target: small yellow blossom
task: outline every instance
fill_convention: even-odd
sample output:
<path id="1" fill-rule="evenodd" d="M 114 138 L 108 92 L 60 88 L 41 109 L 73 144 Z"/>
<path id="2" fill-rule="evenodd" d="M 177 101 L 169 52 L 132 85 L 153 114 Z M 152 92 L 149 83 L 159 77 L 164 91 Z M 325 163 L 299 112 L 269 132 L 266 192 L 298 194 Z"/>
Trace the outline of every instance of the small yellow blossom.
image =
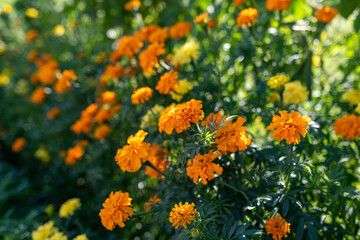
<path id="1" fill-rule="evenodd" d="M 200 55 L 200 50 L 199 52 L 200 44 L 194 41 L 189 41 L 175 51 L 173 58 L 173 61 L 174 65 L 182 65 L 188 63 L 189 63 L 193 60 L 197 60 L 198 59 Z"/>
<path id="2" fill-rule="evenodd" d="M 40 147 L 34 154 L 34 156 L 40 160 L 44 163 L 45 163 L 49 162 L 51 157 L 50 156 L 48 152 L 45 147 Z"/>
<path id="3" fill-rule="evenodd" d="M 272 89 L 277 89 L 279 88 L 289 81 L 291 79 L 287 76 L 283 75 L 277 75 L 272 77 L 268 80 L 267 85 Z"/>
<path id="4" fill-rule="evenodd" d="M 40 226 L 35 230 L 32 233 L 32 240 L 46 240 L 50 238 L 50 236 L 58 232 L 59 231 L 58 228 L 54 227 L 54 222 L 52 221 L 50 221 Z"/>
<path id="5" fill-rule="evenodd" d="M 64 26 L 60 25 L 58 25 L 54 27 L 53 30 L 54 35 L 59 36 L 60 36 L 64 35 L 65 31 L 65 30 Z"/>
<path id="6" fill-rule="evenodd" d="M 72 240 L 88 240 L 88 239 L 86 235 L 87 234 L 82 234 L 77 236 Z"/>
<path id="7" fill-rule="evenodd" d="M 77 210 L 81 207 L 81 203 L 79 198 L 73 198 L 66 201 L 66 202 L 61 205 L 59 212 L 60 217 L 63 218 L 67 218 L 71 215 L 74 215 L 75 210 Z"/>
<path id="8" fill-rule="evenodd" d="M 280 96 L 278 92 L 276 91 L 272 91 L 269 96 L 266 96 L 266 101 L 269 102 L 274 103 L 279 100 L 280 100 Z"/>
<path id="9" fill-rule="evenodd" d="M 160 118 L 161 112 L 162 112 L 166 109 L 164 107 L 157 104 L 154 107 L 147 111 L 145 115 L 143 117 L 140 126 L 141 129 L 144 129 L 149 128 L 153 126 L 157 126 L 159 118 Z"/>
<path id="10" fill-rule="evenodd" d="M 4 13 L 8 14 L 12 12 L 13 10 L 13 9 L 12 5 L 8 4 L 5 4 L 3 9 Z"/>
<path id="11" fill-rule="evenodd" d="M 39 14 L 37 10 L 34 8 L 28 8 L 25 13 L 26 16 L 30 18 L 38 18 Z"/>
<path id="12" fill-rule="evenodd" d="M 309 91 L 303 86 L 302 85 L 300 81 L 294 81 L 285 84 L 285 89 L 283 93 L 283 100 L 285 105 L 290 104 L 299 104 L 307 100 L 308 99 Z"/>
<path id="13" fill-rule="evenodd" d="M 9 84 L 10 80 L 10 78 L 7 74 L 3 72 L 3 73 L 0 74 L 0 87 Z"/>
<path id="14" fill-rule="evenodd" d="M 170 91 L 171 98 L 177 101 L 180 101 L 184 95 L 193 89 L 194 85 L 194 84 L 190 82 L 186 79 L 182 79 L 184 80 L 180 80 L 178 85 L 175 86 L 175 91 Z"/>
<path id="15" fill-rule="evenodd" d="M 353 90 L 349 90 L 342 96 L 343 100 L 351 104 L 352 105 L 356 105 L 360 103 L 360 91 L 358 90 L 351 89 Z"/>

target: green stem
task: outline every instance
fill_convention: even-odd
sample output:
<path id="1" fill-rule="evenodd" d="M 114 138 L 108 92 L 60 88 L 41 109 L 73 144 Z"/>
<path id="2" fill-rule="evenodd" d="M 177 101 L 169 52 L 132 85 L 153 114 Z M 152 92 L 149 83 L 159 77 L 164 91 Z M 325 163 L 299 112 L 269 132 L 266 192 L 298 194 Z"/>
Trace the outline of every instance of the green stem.
<path id="1" fill-rule="evenodd" d="M 290 182 L 292 167 L 293 151 L 293 145 L 291 144 L 289 145 L 290 149 L 290 153 L 288 157 L 289 165 L 286 181 L 284 189 L 284 193 L 285 193 L 287 189 Z"/>
<path id="2" fill-rule="evenodd" d="M 143 164 L 150 167 L 151 167 L 151 168 L 160 174 L 165 177 L 165 174 L 163 173 L 154 166 L 151 162 L 148 161 Z"/>

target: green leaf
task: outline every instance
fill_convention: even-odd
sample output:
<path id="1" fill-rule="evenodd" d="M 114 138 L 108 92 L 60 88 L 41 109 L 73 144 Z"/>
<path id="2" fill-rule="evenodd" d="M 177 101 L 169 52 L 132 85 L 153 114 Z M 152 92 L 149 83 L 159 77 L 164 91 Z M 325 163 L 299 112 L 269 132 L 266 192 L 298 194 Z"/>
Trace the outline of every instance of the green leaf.
<path id="1" fill-rule="evenodd" d="M 360 28 L 360 13 L 355 20 L 354 23 L 354 30 L 357 32 L 359 32 Z"/>
<path id="2" fill-rule="evenodd" d="M 342 0 L 336 7 L 337 9 L 343 17 L 348 18 L 351 14 L 358 6 L 358 2 L 354 0 Z"/>
<path id="3" fill-rule="evenodd" d="M 310 239 L 311 240 L 319 240 L 319 237 L 317 233 L 315 227 L 314 229 L 313 225 L 308 222 L 307 221 L 308 235 Z"/>
<path id="4" fill-rule="evenodd" d="M 284 203 L 283 202 L 282 211 L 283 216 L 284 218 L 287 214 L 289 209 L 289 201 L 286 199 Z"/>
<path id="5" fill-rule="evenodd" d="M 296 233 L 296 240 L 300 240 L 303 239 L 304 227 L 304 218 L 301 218 L 298 225 Z"/>

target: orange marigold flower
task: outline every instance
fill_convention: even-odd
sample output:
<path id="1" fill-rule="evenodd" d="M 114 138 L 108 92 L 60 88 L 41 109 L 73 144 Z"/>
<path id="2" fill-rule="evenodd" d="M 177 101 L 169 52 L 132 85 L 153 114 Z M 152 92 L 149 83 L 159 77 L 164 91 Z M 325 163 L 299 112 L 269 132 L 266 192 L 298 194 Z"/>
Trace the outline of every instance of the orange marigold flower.
<path id="1" fill-rule="evenodd" d="M 133 59 L 134 57 L 139 51 L 143 46 L 143 42 L 138 39 L 137 37 L 133 36 L 123 36 L 118 42 L 118 46 L 116 50 L 109 56 L 110 60 L 115 62 L 116 61 L 120 58 L 124 56 L 130 58 L 128 59 Z"/>
<path id="2" fill-rule="evenodd" d="M 26 142 L 25 138 L 18 138 L 13 142 L 12 147 L 11 146 L 13 152 L 18 152 L 22 151 L 25 147 L 26 146 Z"/>
<path id="3" fill-rule="evenodd" d="M 91 117 L 89 117 L 85 116 L 87 117 L 82 117 L 79 119 L 70 127 L 73 132 L 77 134 L 83 133 L 86 134 L 90 132 L 91 131 L 91 127 L 95 124 L 94 123 Z"/>
<path id="4" fill-rule="evenodd" d="M 150 42 L 150 38 L 153 33 L 160 29 L 161 29 L 161 27 L 155 24 L 151 24 L 142 28 L 137 32 L 133 35 L 137 38 L 142 41 L 145 41 Z"/>
<path id="5" fill-rule="evenodd" d="M 286 10 L 290 7 L 292 0 L 267 0 L 266 5 L 266 9 L 270 11 L 279 10 L 277 11 Z"/>
<path id="6" fill-rule="evenodd" d="M 38 104 L 42 103 L 45 99 L 46 96 L 45 89 L 44 87 L 37 87 L 34 91 L 31 96 L 31 101 L 34 103 Z"/>
<path id="7" fill-rule="evenodd" d="M 178 77 L 178 72 L 173 72 L 169 71 L 169 72 L 164 73 L 160 78 L 155 88 L 157 90 L 162 94 L 168 94 L 170 90 L 174 91 L 176 90 L 176 86 L 180 83 L 177 81 Z"/>
<path id="8" fill-rule="evenodd" d="M 226 125 L 221 128 L 217 131 L 215 140 L 215 144 L 217 144 L 217 149 L 226 154 L 229 150 L 229 152 L 234 152 L 244 150 L 248 149 L 247 148 L 247 146 L 251 144 L 251 139 L 248 138 L 248 133 L 245 132 L 245 131 L 247 127 L 242 126 L 243 124 L 246 120 L 242 117 L 238 117 L 236 122 L 232 123 L 231 121 Z"/>
<path id="9" fill-rule="evenodd" d="M 33 29 L 29 30 L 26 34 L 26 39 L 27 41 L 31 41 L 35 39 L 37 37 L 38 33 L 39 32 L 35 29 Z"/>
<path id="10" fill-rule="evenodd" d="M 156 195 L 155 195 L 149 199 L 145 204 L 144 209 L 145 207 L 145 211 L 150 211 L 153 206 L 160 201 L 162 200 Z"/>
<path id="11" fill-rule="evenodd" d="M 266 222 L 265 229 L 266 227 L 267 234 L 272 234 L 272 238 L 275 240 L 280 240 L 284 237 L 287 237 L 287 233 L 290 233 L 290 223 L 287 223 L 285 219 L 284 219 L 279 215 L 277 215 L 273 218 L 269 218 Z"/>
<path id="12" fill-rule="evenodd" d="M 87 108 L 82 111 L 81 116 L 83 117 L 88 116 L 93 117 L 96 113 L 98 109 L 98 105 L 94 103 L 92 104 L 90 104 Z"/>
<path id="13" fill-rule="evenodd" d="M 170 38 L 176 39 L 180 39 L 183 38 L 190 33 L 192 28 L 192 24 L 190 22 L 182 21 L 183 22 L 179 22 L 170 27 L 169 32 Z"/>
<path id="14" fill-rule="evenodd" d="M 73 81 L 77 80 L 77 77 L 74 71 L 75 70 L 64 70 L 60 77 L 56 83 L 54 87 L 55 92 L 59 93 L 63 93 L 67 90 L 68 90 L 72 88 L 71 80 L 73 80 Z"/>
<path id="15" fill-rule="evenodd" d="M 252 26 L 252 22 L 256 22 L 258 21 L 257 18 L 259 15 L 257 9 L 252 8 L 249 8 L 242 10 L 239 14 L 236 20 L 237 22 L 238 27 L 242 27 L 245 23 L 248 27 L 250 27 Z"/>
<path id="16" fill-rule="evenodd" d="M 101 52 L 97 57 L 96 63 L 97 62 L 99 64 L 103 62 L 104 61 L 106 57 L 106 53 L 105 52 Z"/>
<path id="17" fill-rule="evenodd" d="M 34 62 L 36 60 L 37 54 L 38 54 L 36 50 L 31 50 L 28 55 L 27 58 L 29 62 Z"/>
<path id="18" fill-rule="evenodd" d="M 348 140 L 354 140 L 360 136 L 360 118 L 353 114 L 351 114 L 342 117 L 336 120 L 334 125 L 333 128 L 335 130 L 335 134 L 341 137 L 341 139 L 347 138 L 345 139 Z"/>
<path id="19" fill-rule="evenodd" d="M 140 8 L 141 6 L 141 2 L 138 0 L 131 0 L 127 2 L 126 2 L 124 6 L 124 9 L 128 11 L 132 11 Z"/>
<path id="20" fill-rule="evenodd" d="M 194 21 L 196 24 L 200 24 L 207 23 L 208 19 L 208 13 L 203 13 L 195 17 Z"/>
<path id="21" fill-rule="evenodd" d="M 44 58 L 36 60 L 36 63 L 39 69 L 35 74 L 36 74 L 39 81 L 43 84 L 51 84 L 55 82 L 55 76 L 58 71 L 58 62 L 52 59 L 50 55 L 46 55 L 42 57 Z"/>
<path id="22" fill-rule="evenodd" d="M 153 43 L 155 42 L 160 43 L 164 43 L 165 41 L 168 37 L 168 31 L 167 27 L 163 27 L 165 28 L 160 28 L 154 31 L 149 37 L 149 42 Z"/>
<path id="23" fill-rule="evenodd" d="M 168 134 L 172 134 L 174 129 L 178 134 L 182 132 L 189 129 L 191 123 L 197 123 L 204 118 L 204 114 L 202 110 L 202 101 L 193 99 L 188 102 L 170 106 L 162 112 L 158 123 L 160 134 L 164 131 Z"/>
<path id="24" fill-rule="evenodd" d="M 210 19 L 207 23 L 207 27 L 208 29 L 212 29 L 216 27 L 218 24 L 218 18 L 217 18 L 214 20 Z"/>
<path id="25" fill-rule="evenodd" d="M 245 4 L 246 0 L 233 0 L 233 6 L 235 7 L 239 7 L 241 5 Z"/>
<path id="26" fill-rule="evenodd" d="M 204 155 L 199 154 L 195 156 L 192 164 L 191 159 L 188 160 L 187 175 L 192 179 L 194 183 L 197 183 L 199 178 L 201 178 L 201 182 L 205 185 L 207 184 L 209 180 L 213 179 L 215 176 L 214 172 L 215 173 L 219 175 L 221 175 L 223 171 L 223 168 L 212 162 L 222 154 L 219 151 L 213 154 L 213 150 L 210 151 L 210 152 Z"/>
<path id="27" fill-rule="evenodd" d="M 100 76 L 100 85 L 105 86 L 107 81 L 113 80 L 113 79 L 122 77 L 123 75 L 123 68 L 119 65 L 114 65 L 116 66 L 111 65 L 107 65 L 106 68 L 105 72 Z"/>
<path id="28" fill-rule="evenodd" d="M 324 22 L 324 23 L 328 23 L 332 21 L 335 16 L 339 13 L 336 9 L 329 6 L 327 6 L 320 9 L 316 9 L 316 16 L 317 20 Z"/>
<path id="29" fill-rule="evenodd" d="M 153 166 L 161 172 L 164 172 L 166 169 L 168 164 L 165 158 L 167 154 L 167 149 L 163 148 L 162 148 L 157 144 L 156 143 L 152 145 L 149 153 L 148 160 Z M 148 177 L 149 176 L 156 178 L 163 178 L 163 176 L 152 168 L 148 166 L 146 166 L 146 170 L 145 173 Z"/>
<path id="30" fill-rule="evenodd" d="M 188 202 L 187 203 L 186 201 L 184 205 L 180 202 L 178 206 L 176 203 L 170 214 L 169 220 L 172 225 L 176 229 L 180 226 L 184 226 L 182 227 L 187 228 L 187 224 L 190 224 L 195 218 L 195 214 L 197 214 L 198 213 L 196 209 L 194 209 L 195 205 L 193 202 L 190 206 Z"/>
<path id="31" fill-rule="evenodd" d="M 94 138 L 98 140 L 104 139 L 108 137 L 110 133 L 111 129 L 108 125 L 104 124 L 102 125 L 101 125 L 95 129 L 94 134 Z"/>
<path id="32" fill-rule="evenodd" d="M 133 200 L 129 197 L 129 193 L 124 193 L 119 191 L 114 193 L 112 192 L 103 204 L 103 209 L 100 210 L 99 216 L 101 217 L 101 221 L 104 227 L 109 230 L 113 230 L 116 225 L 123 227 L 125 226 L 124 222 L 130 218 L 133 214 L 133 211 L 131 207 L 132 206 L 131 201 Z"/>
<path id="33" fill-rule="evenodd" d="M 106 121 L 110 120 L 113 115 L 113 114 L 110 108 L 105 107 L 101 107 L 103 108 L 100 108 L 98 112 L 97 112 L 95 116 L 95 120 L 100 124 L 101 124 L 105 121 Z"/>
<path id="34" fill-rule="evenodd" d="M 220 110 L 216 113 L 213 113 L 209 114 L 206 118 L 201 124 L 201 126 L 206 126 L 210 125 L 210 127 L 212 123 L 215 123 L 215 129 L 212 129 L 215 131 L 219 126 L 221 119 L 222 121 L 223 119 L 222 124 L 228 116 L 227 115 L 223 115 Z"/>
<path id="35" fill-rule="evenodd" d="M 288 144 L 298 144 L 300 141 L 300 134 L 304 137 L 306 136 L 308 123 L 311 122 L 311 118 L 307 116 L 300 116 L 300 113 L 292 111 L 289 115 L 286 111 L 279 111 L 280 115 L 281 116 L 273 115 L 272 123 L 265 130 L 272 130 L 276 129 L 271 135 L 272 138 L 276 137 L 278 141 L 286 140 Z"/>
<path id="36" fill-rule="evenodd" d="M 116 163 L 121 167 L 122 171 L 135 172 L 139 170 L 144 162 L 147 162 L 151 145 L 152 144 L 143 142 L 145 138 L 148 133 L 143 131 L 144 130 L 139 130 L 134 136 L 132 135 L 128 138 L 127 143 L 122 149 L 118 149 L 117 153 L 115 157 Z"/>
<path id="37" fill-rule="evenodd" d="M 140 65 L 142 69 L 145 73 L 151 73 L 152 69 L 153 71 L 154 66 L 158 65 L 158 56 L 165 54 L 164 44 L 154 43 L 150 44 L 147 49 L 140 53 L 139 57 Z"/>
<path id="38" fill-rule="evenodd" d="M 55 107 L 53 108 L 47 112 L 47 118 L 51 120 L 55 118 L 59 115 L 61 111 L 59 107 Z"/>
<path id="39" fill-rule="evenodd" d="M 143 87 L 136 90 L 135 91 L 131 96 L 131 100 L 133 104 L 138 104 L 143 103 L 147 101 L 151 98 L 153 93 L 153 89 L 152 89 L 148 87 Z"/>
<path id="40" fill-rule="evenodd" d="M 101 99 L 102 103 L 112 104 L 116 103 L 116 96 L 115 92 L 111 91 L 106 91 L 101 94 Z"/>
<path id="41" fill-rule="evenodd" d="M 74 165 L 77 160 L 81 160 L 82 157 L 84 153 L 83 150 L 82 146 L 78 145 L 77 145 L 72 148 L 68 149 L 66 158 L 65 159 L 65 163 L 69 165 Z"/>

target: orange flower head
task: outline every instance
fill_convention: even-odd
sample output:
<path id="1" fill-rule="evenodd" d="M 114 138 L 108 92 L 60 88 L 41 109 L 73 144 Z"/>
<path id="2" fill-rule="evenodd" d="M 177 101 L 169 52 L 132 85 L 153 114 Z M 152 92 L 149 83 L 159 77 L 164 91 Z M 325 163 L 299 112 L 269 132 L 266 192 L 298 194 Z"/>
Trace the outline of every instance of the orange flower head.
<path id="1" fill-rule="evenodd" d="M 55 118 L 59 115 L 61 111 L 59 107 L 55 107 L 53 108 L 47 112 L 47 117 L 50 121 L 51 120 Z"/>
<path id="2" fill-rule="evenodd" d="M 34 91 L 31 96 L 31 101 L 36 104 L 38 104 L 42 103 L 45 99 L 46 96 L 45 89 L 44 87 L 37 87 Z"/>
<path id="3" fill-rule="evenodd" d="M 164 73 L 160 78 L 155 88 L 157 90 L 162 94 L 168 94 L 170 90 L 174 91 L 176 90 L 176 86 L 180 83 L 177 81 L 178 77 L 178 72 L 173 72 L 169 71 L 169 72 Z"/>
<path id="4" fill-rule="evenodd" d="M 135 172 L 139 170 L 144 162 L 147 162 L 151 145 L 152 144 L 143 142 L 145 138 L 148 133 L 143 131 L 144 130 L 139 130 L 134 136 L 132 135 L 128 138 L 127 143 L 124 147 L 118 150 L 116 155 L 115 160 L 122 170 L 122 171 Z"/>
<path id="5" fill-rule="evenodd" d="M 81 160 L 82 157 L 84 153 L 83 150 L 82 146 L 78 145 L 75 146 L 75 147 L 68 149 L 66 158 L 65 159 L 65 163 L 69 165 L 74 165 L 77 160 Z"/>
<path id="6" fill-rule="evenodd" d="M 246 0 L 233 0 L 233 5 L 234 7 L 238 7 L 245 4 Z"/>
<path id="7" fill-rule="evenodd" d="M 170 27 L 169 32 L 170 38 L 176 39 L 180 39 L 185 37 L 186 36 L 190 33 L 192 28 L 192 24 L 189 22 L 181 21 L 183 22 L 179 22 Z"/>
<path id="8" fill-rule="evenodd" d="M 165 41 L 168 37 L 168 30 L 165 26 L 164 28 L 160 28 L 153 32 L 149 37 L 149 42 L 153 43 L 157 42 L 158 43 L 164 43 Z"/>
<path id="9" fill-rule="evenodd" d="M 47 54 L 43 54 L 42 58 L 36 60 L 35 62 L 38 67 L 38 71 L 35 73 L 36 77 L 43 85 L 52 84 L 55 82 L 55 75 L 59 72 L 58 67 L 59 67 L 58 62 L 53 59 L 52 59 L 51 55 Z"/>
<path id="10" fill-rule="evenodd" d="M 153 94 L 153 89 L 152 89 L 148 87 L 143 87 L 138 89 L 131 95 L 131 100 L 133 104 L 138 104 L 143 103 L 150 100 Z"/>
<path id="11" fill-rule="evenodd" d="M 182 132 L 189 129 L 191 123 L 197 123 L 204 118 L 204 114 L 202 110 L 202 101 L 193 99 L 188 102 L 170 106 L 162 112 L 158 123 L 160 134 L 164 131 L 168 134 L 172 134 L 174 129 L 178 134 Z"/>
<path id="12" fill-rule="evenodd" d="M 169 221 L 176 230 L 179 226 L 184 226 L 182 227 L 187 228 L 187 224 L 190 224 L 195 218 L 195 214 L 197 214 L 198 213 L 196 209 L 194 209 L 195 205 L 194 203 L 191 203 L 191 205 L 187 202 L 186 201 L 184 205 L 180 202 L 179 204 L 180 205 L 176 204 L 175 205 L 170 213 Z"/>
<path id="13" fill-rule="evenodd" d="M 146 202 L 144 207 L 146 212 L 150 211 L 153 206 L 157 203 L 161 201 L 161 199 L 156 195 L 155 195 L 152 197 Z"/>
<path id="14" fill-rule="evenodd" d="M 215 177 L 215 173 L 219 175 L 221 175 L 223 171 L 223 168 L 212 162 L 222 154 L 219 151 L 213 154 L 213 150 L 210 151 L 210 152 L 204 155 L 199 154 L 195 156 L 192 164 L 190 159 L 188 160 L 187 175 L 192 179 L 194 183 L 197 183 L 199 178 L 201 178 L 201 182 L 205 185 L 207 184 L 209 179 L 210 180 Z"/>
<path id="15" fill-rule="evenodd" d="M 102 86 L 106 86 L 106 82 L 113 80 L 116 78 L 119 78 L 123 76 L 123 68 L 119 65 L 114 65 L 116 66 L 111 65 L 107 65 L 106 68 L 105 72 L 100 76 L 100 85 Z"/>
<path id="16" fill-rule="evenodd" d="M 137 0 L 131 0 L 127 2 L 126 2 L 124 6 L 124 9 L 128 11 L 131 11 L 139 9 L 141 6 L 141 1 Z"/>
<path id="17" fill-rule="evenodd" d="M 97 57 L 96 63 L 97 62 L 99 64 L 103 62 L 104 61 L 106 57 L 106 53 L 105 52 L 101 52 Z"/>
<path id="18" fill-rule="evenodd" d="M 212 19 L 208 20 L 207 24 L 207 28 L 210 29 L 211 29 L 215 28 L 218 24 L 218 18 L 217 18 L 213 20 Z"/>
<path id="19" fill-rule="evenodd" d="M 206 126 L 210 125 L 210 127 L 212 123 L 215 123 L 215 129 L 212 129 L 215 131 L 219 126 L 221 120 L 223 119 L 222 123 L 228 117 L 227 115 L 223 115 L 220 110 L 216 113 L 212 113 L 207 116 L 205 120 L 201 124 L 201 126 Z"/>
<path id="20" fill-rule="evenodd" d="M 335 134 L 343 139 L 346 138 L 346 140 L 356 140 L 360 135 L 360 118 L 353 114 L 351 114 L 342 117 L 336 120 L 334 125 L 333 128 L 335 130 Z"/>
<path id="21" fill-rule="evenodd" d="M 304 137 L 306 136 L 308 123 L 311 122 L 311 118 L 307 116 L 300 116 L 300 113 L 292 111 L 289 115 L 286 111 L 279 111 L 280 115 L 281 116 L 273 115 L 272 123 L 265 130 L 272 130 L 276 129 L 271 135 L 272 138 L 276 137 L 278 141 L 286 140 L 288 144 L 298 144 L 300 141 L 300 134 Z"/>
<path id="22" fill-rule="evenodd" d="M 272 234 L 272 238 L 275 240 L 280 240 L 284 237 L 287 237 L 287 233 L 290 233 L 290 223 L 287 223 L 285 219 L 284 219 L 279 215 L 278 215 L 273 218 L 269 218 L 266 222 L 265 229 L 266 227 L 267 234 Z"/>
<path id="23" fill-rule="evenodd" d="M 27 58 L 29 62 L 34 62 L 36 60 L 37 54 L 38 54 L 36 50 L 31 50 L 28 55 Z"/>
<path id="24" fill-rule="evenodd" d="M 149 152 L 148 161 L 157 169 L 161 172 L 165 171 L 168 165 L 168 162 L 166 161 L 167 149 L 163 148 L 162 148 L 157 144 L 156 143 L 151 146 L 151 148 Z M 163 178 L 163 176 L 152 168 L 146 165 L 146 169 L 145 174 L 152 177 L 157 178 Z"/>
<path id="25" fill-rule="evenodd" d="M 81 117 L 88 117 L 86 116 L 93 117 L 95 115 L 98 110 L 98 105 L 94 103 L 92 104 L 91 104 L 85 109 L 81 112 Z"/>
<path id="26" fill-rule="evenodd" d="M 229 152 L 234 152 L 244 150 L 248 149 L 247 148 L 247 146 L 251 144 L 251 139 L 248 138 L 248 133 L 245 132 L 245 131 L 247 127 L 242 126 L 243 124 L 246 120 L 242 117 L 238 117 L 236 122 L 232 123 L 231 121 L 217 131 L 215 140 L 215 144 L 217 144 L 217 149 L 222 152 L 226 154 L 229 150 Z"/>
<path id="27" fill-rule="evenodd" d="M 195 17 L 194 21 L 196 24 L 200 24 L 207 23 L 208 19 L 208 13 L 203 13 Z"/>
<path id="28" fill-rule="evenodd" d="M 26 146 L 26 142 L 25 138 L 18 138 L 13 142 L 12 147 L 11 146 L 13 152 L 18 152 L 22 151 L 25 147 Z"/>
<path id="29" fill-rule="evenodd" d="M 110 133 L 111 129 L 108 125 L 104 124 L 102 125 L 101 125 L 95 129 L 94 134 L 94 138 L 98 140 L 104 139 L 108 137 Z"/>
<path id="30" fill-rule="evenodd" d="M 133 214 L 133 211 L 131 207 L 132 206 L 131 201 L 133 200 L 129 197 L 129 193 L 124 193 L 120 191 L 114 193 L 112 192 L 103 204 L 103 208 L 100 211 L 99 215 L 102 223 L 105 228 L 112 231 L 115 227 L 117 225 L 121 227 L 125 226 L 124 222 L 130 218 Z"/>
<path id="31" fill-rule="evenodd" d="M 29 30 L 26 34 L 26 40 L 28 41 L 32 41 L 37 37 L 38 33 L 39 32 L 35 29 L 33 29 Z"/>
<path id="32" fill-rule="evenodd" d="M 286 10 L 290 7 L 292 0 L 267 0 L 266 4 L 266 8 L 267 10 L 271 11 L 278 10 L 276 11 Z"/>
<path id="33" fill-rule="evenodd" d="M 101 108 L 100 108 L 98 112 L 97 112 L 95 116 L 95 120 L 100 124 L 103 124 L 104 121 L 106 121 L 110 120 L 113 115 L 113 114 L 110 108 L 107 108 L 103 107 Z"/>
<path id="34" fill-rule="evenodd" d="M 133 59 L 134 57 L 139 51 L 143 46 L 143 42 L 138 39 L 137 37 L 133 36 L 123 36 L 118 42 L 118 46 L 116 50 L 109 56 L 110 60 L 114 62 L 118 60 L 120 58 L 124 56 L 130 58 L 128 59 Z"/>
<path id="35" fill-rule="evenodd" d="M 106 91 L 101 94 L 101 99 L 102 103 L 109 104 L 115 104 L 116 102 L 116 96 L 115 92 L 111 91 Z"/>
<path id="36" fill-rule="evenodd" d="M 327 6 L 320 9 L 316 9 L 316 16 L 317 20 L 322 21 L 320 22 L 328 23 L 332 21 L 335 16 L 339 13 L 336 9 L 329 6 Z"/>
<path id="37" fill-rule="evenodd" d="M 54 88 L 55 92 L 59 93 L 63 93 L 66 91 L 71 89 L 72 87 L 71 80 L 75 81 L 76 79 L 77 81 L 77 77 L 74 71 L 75 70 L 64 70 L 61 76 L 55 84 Z"/>
<path id="38" fill-rule="evenodd" d="M 154 67 L 155 66 L 159 64 L 158 60 L 158 56 L 165 54 L 164 44 L 154 43 L 150 44 L 147 49 L 140 53 L 139 57 L 140 65 L 142 69 L 145 73 L 151 73 Z"/>
<path id="39" fill-rule="evenodd" d="M 257 18 L 259 15 L 257 9 L 252 8 L 249 8 L 242 10 L 239 14 L 236 20 L 237 22 L 238 27 L 242 27 L 245 23 L 248 27 L 250 27 L 252 26 L 252 22 L 256 22 L 258 21 Z"/>
<path id="40" fill-rule="evenodd" d="M 151 35 L 155 32 L 162 29 L 161 28 L 161 27 L 155 24 L 151 24 L 142 28 L 137 32 L 133 35 L 137 38 L 142 41 L 145 41 L 150 42 Z"/>

